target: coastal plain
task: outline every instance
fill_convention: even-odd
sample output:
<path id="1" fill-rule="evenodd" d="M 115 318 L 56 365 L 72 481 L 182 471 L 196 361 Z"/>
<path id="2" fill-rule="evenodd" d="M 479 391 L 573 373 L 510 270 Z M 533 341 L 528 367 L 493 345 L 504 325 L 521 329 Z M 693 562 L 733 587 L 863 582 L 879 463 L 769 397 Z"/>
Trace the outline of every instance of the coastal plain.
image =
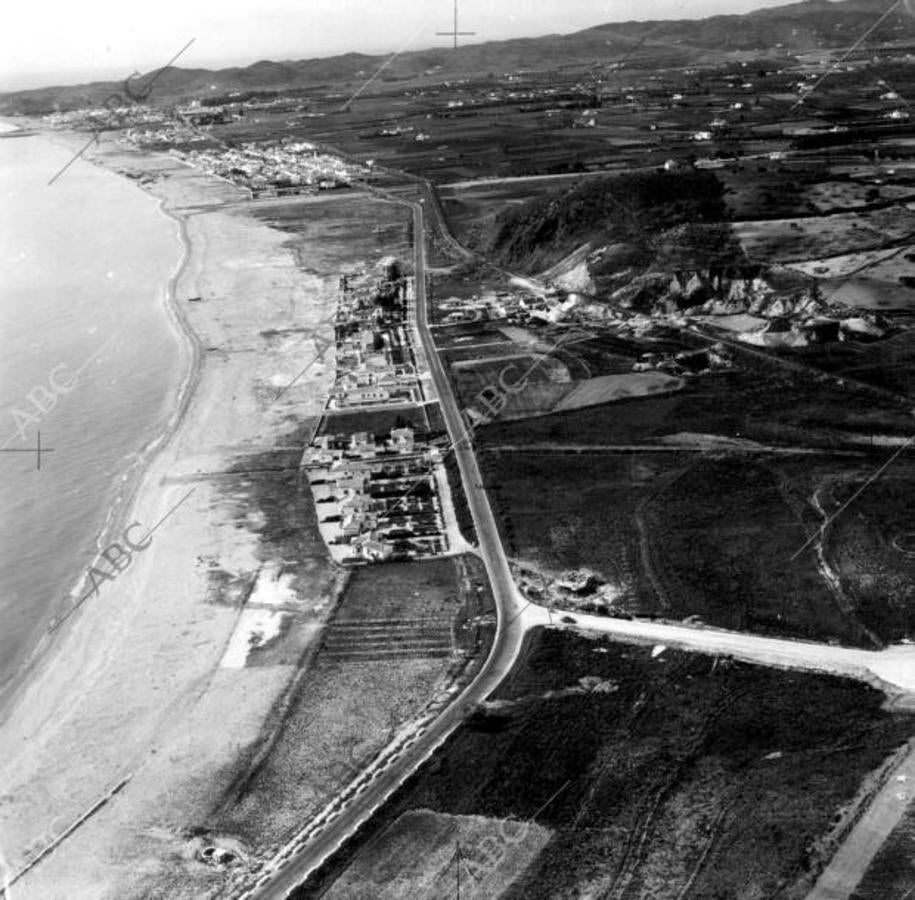
<path id="1" fill-rule="evenodd" d="M 728 20 L 748 42 L 738 51 L 715 19 L 664 52 L 638 24 L 612 61 L 615 25 L 585 32 L 578 51 L 530 42 L 532 69 L 506 45 L 483 57 L 472 47 L 392 58 L 366 84 L 362 59 L 344 56 L 316 81 L 254 89 L 257 78 L 301 79 L 294 65 L 259 64 L 183 91 L 178 68 L 159 80 L 178 106 L 68 110 L 34 95 L 21 101 L 51 128 L 118 129 L 123 137 L 87 155 L 160 198 L 189 248 L 168 306 L 186 336 L 190 366 L 171 434 L 110 541 L 135 519 L 154 535 L 48 640 L 6 718 L 0 746 L 0 846 L 25 898 L 430 897 L 459 896 L 849 899 L 907 892 L 913 743 L 915 526 L 910 510 L 913 385 L 915 182 L 909 114 L 899 104 L 913 83 L 908 41 L 885 54 L 840 54 L 845 40 L 883 0 L 792 5 L 781 24 L 762 15 Z M 449 558 L 355 569 L 333 564 L 316 525 L 341 520 L 339 478 L 311 498 L 303 451 L 321 440 L 338 472 L 391 427 L 415 430 L 444 459 L 461 539 Z M 384 287 L 357 297 L 347 279 L 378 281 L 379 268 L 417 336 L 414 373 L 434 388 L 409 405 L 330 411 L 342 374 L 325 352 L 352 337 L 345 299 L 377 325 Z M 386 344 L 369 326 L 357 361 Z M 359 390 L 381 384 L 364 366 Z M 821 18 L 821 38 L 797 24 Z"/>
<path id="2" fill-rule="evenodd" d="M 305 224 L 289 231 L 289 204 L 250 203 L 244 191 L 165 156 L 138 153 L 104 140 L 91 161 L 135 181 L 156 197 L 180 230 L 186 252 L 173 281 L 168 311 L 186 340 L 187 377 L 166 440 L 137 488 L 129 514 L 99 545 L 124 544 L 123 528 L 136 521 L 130 536 L 149 535 L 146 549 L 131 551 L 99 588 L 61 613 L 67 620 L 45 640 L 5 714 L 0 745 L 0 845 L 18 897 L 51 900 L 76 897 L 202 897 L 222 889 L 227 869 L 212 862 L 213 847 L 245 861 L 255 848 L 210 828 L 232 821 L 238 787 L 282 740 L 286 713 L 304 691 L 302 677 L 319 650 L 325 625 L 343 601 L 347 575 L 331 561 L 318 531 L 311 498 L 299 479 L 300 454 L 318 425 L 333 378 L 333 321 L 340 269 L 402 248 L 407 237 L 403 213 L 395 206 L 350 193 L 298 202 L 292 216 Z M 377 698 L 378 727 L 355 716 L 356 730 L 338 737 L 371 758 L 397 728 L 428 701 L 429 686 L 444 685 L 455 664 L 449 622 L 466 604 L 460 598 L 469 570 L 453 567 L 444 572 L 446 653 L 398 667 L 399 676 Z M 332 739 L 315 750 L 315 778 L 327 796 L 342 788 L 354 769 L 333 765 L 341 746 Z M 291 825 L 302 826 L 295 786 L 287 794 Z M 321 691 L 321 672 L 310 703 L 336 703 L 334 692 Z M 279 820 L 269 835 L 255 835 L 253 841 L 289 837 Z M 272 777 L 287 778 L 282 759 L 272 764 Z M 415 596 L 425 598 L 430 588 L 419 578 Z M 300 794 L 314 794 L 313 784 L 304 783 Z"/>

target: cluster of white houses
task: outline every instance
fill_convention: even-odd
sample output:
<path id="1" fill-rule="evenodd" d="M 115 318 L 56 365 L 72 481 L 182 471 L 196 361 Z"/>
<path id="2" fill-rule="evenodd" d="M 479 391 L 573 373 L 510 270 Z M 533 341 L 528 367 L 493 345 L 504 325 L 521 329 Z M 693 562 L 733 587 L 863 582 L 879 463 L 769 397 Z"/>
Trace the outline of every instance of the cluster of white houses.
<path id="1" fill-rule="evenodd" d="M 400 277 L 395 261 L 386 260 L 382 263 L 386 277 L 372 286 L 357 283 L 354 276 L 342 276 L 341 281 L 341 298 L 336 320 L 336 366 L 337 376 L 328 404 L 328 409 L 337 410 L 363 408 L 381 405 L 414 404 L 423 400 L 421 382 L 417 370 L 411 334 L 404 310 L 414 299 L 414 286 L 412 277 Z"/>
<path id="2" fill-rule="evenodd" d="M 349 435 L 321 435 L 306 452 L 303 461 L 315 500 L 320 529 L 335 559 L 340 562 L 383 561 L 395 558 L 415 558 L 437 555 L 447 551 L 448 543 L 440 497 L 447 489 L 440 451 L 423 440 L 419 440 L 411 427 L 392 428 L 389 437 L 379 439 L 365 432 Z"/>
<path id="3" fill-rule="evenodd" d="M 429 434 L 402 424 L 389 426 L 427 400 L 428 381 L 419 370 L 407 310 L 413 298 L 412 279 L 402 274 L 396 261 L 382 260 L 382 277 L 345 275 L 340 279 L 341 298 L 335 321 L 336 380 L 327 403 L 324 425 L 301 459 L 315 499 L 319 528 L 335 560 L 342 563 L 373 562 L 428 557 L 448 552 L 453 513 L 441 449 L 429 440 Z M 387 411 L 388 431 L 380 435 L 368 430 L 352 431 L 354 418 L 366 430 Z"/>

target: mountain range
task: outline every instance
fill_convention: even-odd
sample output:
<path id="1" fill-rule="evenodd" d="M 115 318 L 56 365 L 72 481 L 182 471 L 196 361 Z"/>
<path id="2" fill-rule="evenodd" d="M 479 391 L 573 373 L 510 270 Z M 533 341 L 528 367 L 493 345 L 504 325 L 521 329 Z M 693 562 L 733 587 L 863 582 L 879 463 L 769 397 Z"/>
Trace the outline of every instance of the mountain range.
<path id="1" fill-rule="evenodd" d="M 401 53 L 386 67 L 376 86 L 427 76 L 439 81 L 470 75 L 556 69 L 561 66 L 621 66 L 635 68 L 687 65 L 721 61 L 730 54 L 775 55 L 850 46 L 891 6 L 889 0 L 806 0 L 740 15 L 723 15 L 697 20 L 609 23 L 569 34 L 495 41 L 453 48 L 435 48 Z M 131 83 L 136 86 L 157 75 L 151 102 L 166 104 L 198 97 L 255 91 L 278 92 L 295 90 L 344 88 L 369 76 L 387 61 L 389 57 L 350 53 L 331 57 L 280 61 L 261 60 L 248 66 L 215 70 L 174 67 L 161 73 L 151 72 Z M 0 113 L 39 113 L 101 104 L 112 92 L 124 92 L 121 82 L 95 82 L 87 84 L 51 87 L 0 94 Z M 867 40 L 870 45 L 915 39 L 915 21 L 900 5 Z"/>

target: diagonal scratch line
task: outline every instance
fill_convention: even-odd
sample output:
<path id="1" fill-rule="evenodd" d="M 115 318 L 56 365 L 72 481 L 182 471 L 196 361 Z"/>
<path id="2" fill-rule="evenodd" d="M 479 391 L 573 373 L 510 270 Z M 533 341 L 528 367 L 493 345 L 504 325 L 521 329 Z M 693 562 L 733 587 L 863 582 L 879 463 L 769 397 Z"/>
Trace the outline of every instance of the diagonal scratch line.
<path id="1" fill-rule="evenodd" d="M 77 377 L 102 354 L 120 333 L 119 332 L 115 332 L 95 351 L 81 364 L 74 374 Z"/>
<path id="2" fill-rule="evenodd" d="M 569 779 L 558 789 L 550 797 L 534 814 L 528 821 L 533 821 L 551 805 L 558 797 L 562 793 L 572 784 L 571 779 Z"/>
<path id="3" fill-rule="evenodd" d="M 409 47 L 414 44 L 420 35 L 427 28 L 425 22 L 417 32 L 413 35 L 384 62 L 381 65 L 346 101 L 341 107 L 341 111 L 345 111 L 381 74 L 387 68 Z"/>
<path id="4" fill-rule="evenodd" d="M 549 351 L 541 352 L 540 356 L 527 370 L 515 384 L 523 382 L 535 371 L 544 364 L 545 360 L 561 350 L 578 343 L 584 343 L 594 338 L 594 335 L 590 335 L 583 336 L 577 336 L 564 340 L 560 337 Z"/>
<path id="5" fill-rule="evenodd" d="M 833 74 L 841 64 L 845 62 L 851 54 L 857 50 L 901 4 L 901 0 L 896 0 L 892 4 L 864 34 L 819 78 L 805 95 L 799 98 L 788 112 L 793 112 L 805 103 L 822 84 L 825 80 Z"/>
<path id="6" fill-rule="evenodd" d="M 553 343 L 553 347 L 534 362 L 515 384 L 522 384 L 553 353 L 565 347 L 592 339 L 594 335 L 583 331 L 573 332 L 568 335 L 562 335 Z M 442 461 L 452 453 L 456 453 L 459 446 L 466 441 L 470 441 L 476 430 L 476 425 L 466 425 L 463 434 L 455 441 L 451 441 L 443 452 Z M 424 481 L 418 480 L 403 495 L 387 512 L 391 514 L 401 509 L 406 501 Z M 488 424 L 496 419 L 487 419 L 483 424 Z M 509 623 L 514 622 L 514 617 Z"/>
<path id="7" fill-rule="evenodd" d="M 640 37 L 636 41 L 623 56 L 611 63 L 612 66 L 621 67 L 644 45 L 649 38 L 665 28 L 668 23 L 661 22 L 647 31 Z M 679 11 L 685 4 L 686 0 L 680 0 L 672 12 Z M 663 43 L 660 45 L 672 47 L 676 45 Z"/>
<path id="8" fill-rule="evenodd" d="M 161 67 L 149 81 L 143 85 L 143 90 L 148 93 L 152 86 L 158 78 L 178 60 L 196 40 L 196 37 L 192 37 L 165 65 Z"/>
<path id="9" fill-rule="evenodd" d="M 828 528 L 852 503 L 891 466 L 899 456 L 915 443 L 915 435 L 900 446 L 865 482 L 835 513 L 825 521 L 791 558 L 792 561 L 796 560 L 808 547 L 816 541 L 818 537 L 823 535 Z"/>
<path id="10" fill-rule="evenodd" d="M 313 359 L 286 385 L 277 393 L 272 402 L 274 404 L 306 374 L 312 368 L 319 363 L 323 363 L 327 352 L 332 345 L 336 345 L 334 339 L 327 342 L 327 343 L 314 359 Z M 322 326 L 331 326 L 335 332 L 336 324 L 336 310 L 331 316 L 318 322 L 316 326 L 312 329 L 311 338 L 317 345 L 317 340 L 319 336 L 318 329 Z"/>
<path id="11" fill-rule="evenodd" d="M 54 619 L 48 628 L 48 633 L 52 633 L 59 629 L 98 589 L 96 585 L 84 594 L 64 613 Z M 197 490 L 196 486 L 188 491 L 177 504 L 170 509 L 141 539 L 141 542 L 151 537 L 180 506 Z"/>
<path id="12" fill-rule="evenodd" d="M 189 498 L 197 489 L 196 485 L 188 491 L 174 506 L 170 508 L 146 534 L 142 540 L 150 538 Z"/>
<path id="13" fill-rule="evenodd" d="M 533 605 L 533 601 L 527 601 L 521 609 L 510 619 L 506 623 L 506 627 L 507 627 L 514 623 L 527 609 Z"/>
<path id="14" fill-rule="evenodd" d="M 286 392 L 290 389 L 316 364 L 319 360 L 317 358 L 312 360 L 286 385 L 281 389 L 273 399 L 273 403 L 278 402 Z"/>
<path id="15" fill-rule="evenodd" d="M 48 181 L 47 186 L 51 185 L 67 171 L 89 148 L 92 144 L 98 142 L 100 132 L 96 130 L 88 142 Z"/>
<path id="16" fill-rule="evenodd" d="M 71 158 L 66 165 L 49 180 L 48 186 L 52 185 L 58 179 L 84 154 L 92 144 L 99 142 L 99 135 L 106 129 L 102 128 L 95 131 L 90 141 Z M 144 87 L 146 94 L 140 99 L 145 99 L 151 90 L 152 84 L 195 42 L 196 38 L 192 38 L 182 49 L 177 52 L 165 66 L 161 67 Z M 125 91 L 135 103 L 136 99 L 127 85 L 132 75 L 125 81 Z"/>

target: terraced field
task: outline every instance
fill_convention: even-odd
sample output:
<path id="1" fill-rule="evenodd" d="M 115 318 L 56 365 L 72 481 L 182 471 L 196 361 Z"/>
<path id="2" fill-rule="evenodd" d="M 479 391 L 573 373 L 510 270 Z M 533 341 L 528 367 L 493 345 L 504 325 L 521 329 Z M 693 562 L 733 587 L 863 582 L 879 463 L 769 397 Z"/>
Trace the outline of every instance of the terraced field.
<path id="1" fill-rule="evenodd" d="M 324 633 L 318 652 L 305 666 L 301 680 L 264 745 L 251 748 L 251 757 L 235 777 L 233 788 L 206 825 L 214 831 L 232 834 L 254 848 L 274 846 L 287 839 L 335 796 L 390 741 L 401 727 L 416 717 L 442 689 L 471 677 L 474 668 L 485 658 L 492 631 L 492 602 L 482 564 L 473 556 L 363 567 L 352 571 L 343 596 Z"/>
<path id="2" fill-rule="evenodd" d="M 527 900 L 589 896 L 620 900 L 803 897 L 841 839 L 881 766 L 911 734 L 912 715 L 887 711 L 881 693 L 858 682 L 764 668 L 672 649 L 630 646 L 548 630 L 533 634 L 525 659 L 496 693 L 402 790 L 361 838 L 296 897 L 302 900 L 391 897 L 431 900 L 455 896 L 457 868 L 463 878 L 462 896 Z M 892 861 L 901 880 L 908 867 L 899 852 Z"/>
<path id="3" fill-rule="evenodd" d="M 451 620 L 446 617 L 424 617 L 420 618 L 383 618 L 360 621 L 337 620 L 328 630 L 321 651 L 322 660 L 347 661 L 376 661 L 403 658 L 423 658 L 446 657 L 452 653 Z"/>

